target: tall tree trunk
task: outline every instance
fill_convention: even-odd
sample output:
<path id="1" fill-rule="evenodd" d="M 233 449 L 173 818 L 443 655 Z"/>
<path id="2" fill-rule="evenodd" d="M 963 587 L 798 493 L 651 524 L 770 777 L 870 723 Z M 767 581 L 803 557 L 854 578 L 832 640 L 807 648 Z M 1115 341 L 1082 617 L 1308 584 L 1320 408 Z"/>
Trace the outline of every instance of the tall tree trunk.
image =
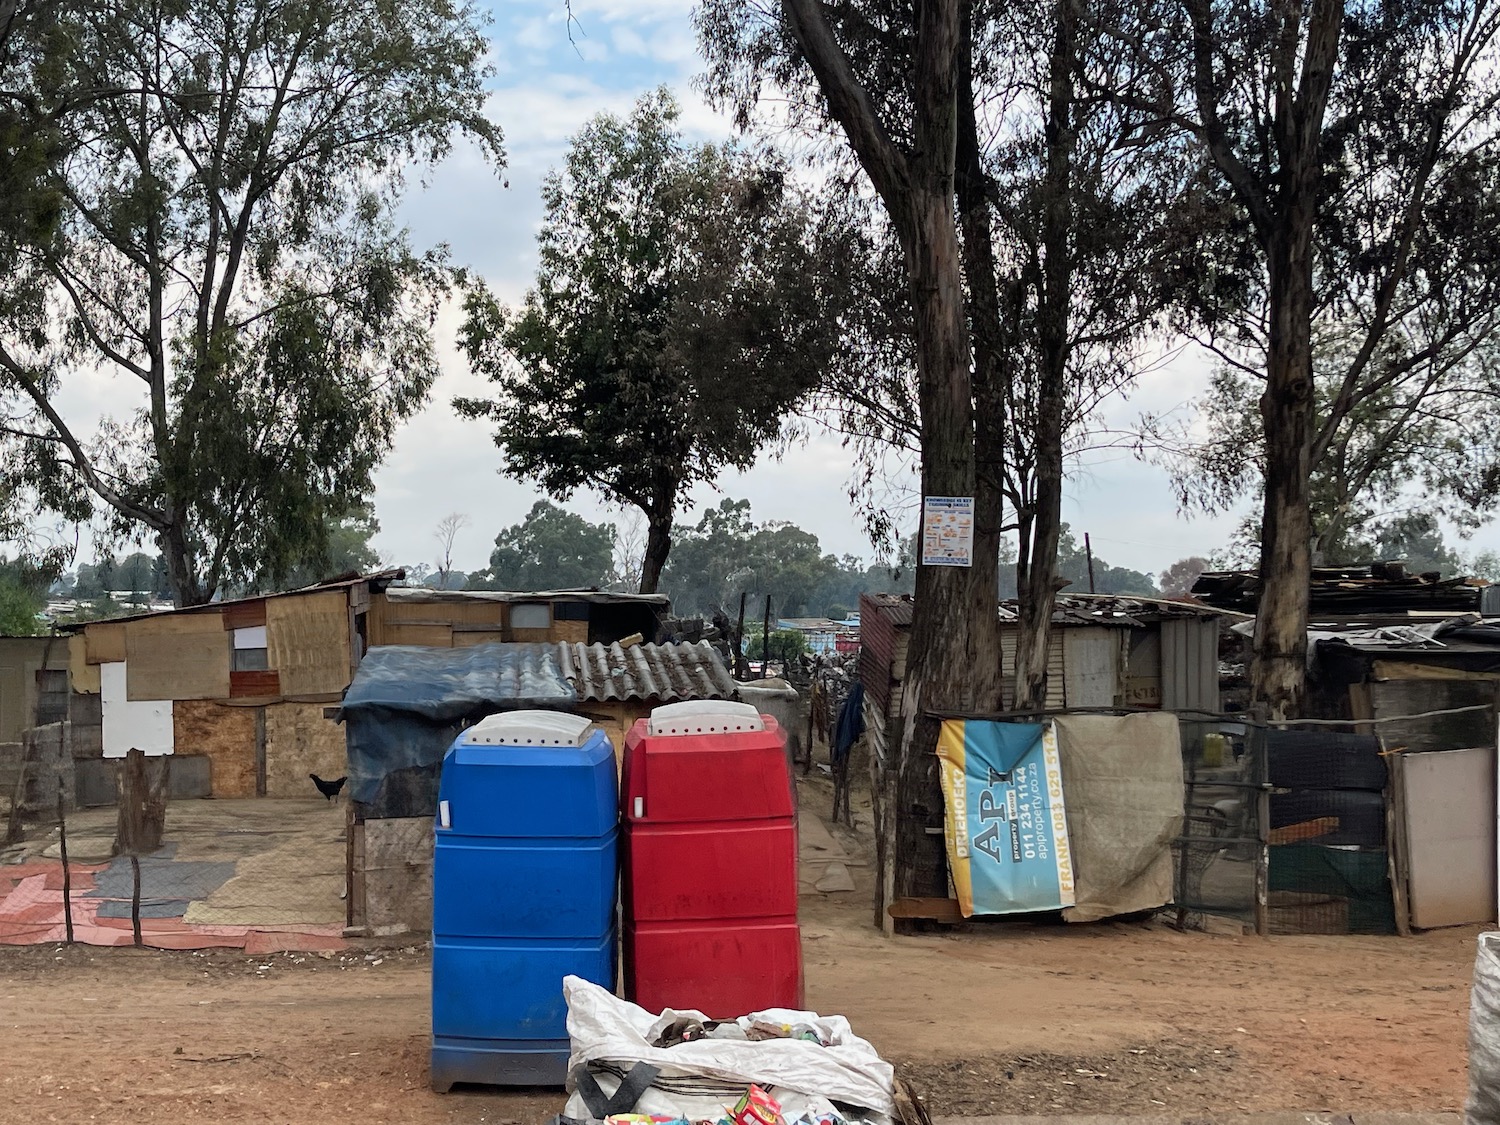
<path id="1" fill-rule="evenodd" d="M 1266 456 L 1260 566 L 1261 597 L 1258 605 L 1251 672 L 1252 697 L 1281 719 L 1297 713 L 1305 685 L 1312 540 L 1310 489 L 1316 406 L 1311 365 L 1312 245 L 1322 167 L 1321 140 L 1324 115 L 1337 61 L 1344 0 L 1315 0 L 1308 16 L 1300 69 L 1295 63 L 1303 16 L 1301 4 L 1282 5 L 1280 36 L 1273 51 L 1274 127 L 1279 163 L 1274 185 L 1274 221 L 1257 220 L 1267 265 L 1269 328 L 1266 388 L 1260 403 Z"/>
<path id="2" fill-rule="evenodd" d="M 782 12 L 825 96 L 830 114 L 840 124 L 888 211 L 904 248 L 914 315 L 922 453 L 922 495 L 976 497 L 973 401 L 962 272 L 955 216 L 956 88 L 963 44 L 960 0 L 927 0 L 916 6 L 916 32 L 912 74 L 912 146 L 908 153 L 897 147 L 832 30 L 821 0 L 782 0 Z M 893 800 L 882 815 L 880 855 L 884 878 L 882 890 L 896 896 L 946 896 L 948 880 L 941 832 L 944 813 L 934 754 L 941 713 L 995 709 L 998 676 L 975 671 L 999 665 L 998 558 L 976 568 L 918 567 L 914 619 L 902 696 L 903 728 L 894 766 Z"/>
<path id="3" fill-rule="evenodd" d="M 1045 128 L 1047 162 L 1044 186 L 1045 207 L 1041 237 L 1043 258 L 1041 276 L 1037 407 L 1035 506 L 1030 519 L 1030 545 L 1024 583 L 1018 583 L 1018 620 L 1014 705 L 1017 710 L 1040 710 L 1046 706 L 1048 654 L 1053 613 L 1058 587 L 1057 558 L 1061 521 L 1066 384 L 1069 355 L 1069 311 L 1072 275 L 1072 180 L 1074 75 L 1077 55 L 1077 0 L 1056 0 L 1053 48 L 1049 57 L 1049 105 Z"/>
<path id="4" fill-rule="evenodd" d="M 1272 244 L 1268 272 L 1271 308 L 1267 385 L 1259 405 L 1265 436 L 1265 490 L 1260 559 L 1261 593 L 1256 620 L 1252 668 L 1252 694 L 1280 719 L 1297 713 L 1305 681 L 1312 536 L 1309 488 L 1311 446 L 1315 422 L 1310 336 L 1311 282 L 1311 208 L 1295 230 L 1288 230 Z"/>
<path id="5" fill-rule="evenodd" d="M 972 669 L 974 697 L 1001 705 L 1003 672 L 999 652 L 997 608 L 1000 547 L 1004 520 L 1005 428 L 1011 358 L 1001 316 L 992 217 L 978 133 L 973 84 L 973 49 L 970 5 L 965 5 L 956 106 L 958 115 L 955 186 L 962 239 L 963 270 L 968 282 L 968 313 L 973 355 L 973 399 L 975 407 L 975 484 L 974 571 L 970 587 L 971 621 L 996 620 L 995 661 Z"/>
<path id="6" fill-rule="evenodd" d="M 641 571 L 639 593 L 644 594 L 658 593 L 661 575 L 666 564 L 671 547 L 671 536 L 673 525 L 673 512 L 669 509 L 664 513 L 658 510 L 648 511 L 647 528 L 647 537 Z"/>
<path id="7" fill-rule="evenodd" d="M 158 546 L 165 560 L 174 603 L 179 608 L 204 604 L 211 600 L 214 590 L 205 590 L 196 573 L 194 554 L 189 543 L 184 526 L 173 514 L 170 524 L 157 536 Z"/>
<path id="8" fill-rule="evenodd" d="M 999 700 L 998 537 L 993 561 L 987 569 L 917 566 L 913 628 L 902 695 L 903 733 L 899 755 L 895 810 L 897 817 L 894 896 L 945 897 L 949 891 L 943 837 L 927 830 L 943 827 L 944 808 L 937 774 L 935 752 L 941 713 L 995 710 Z M 928 192 L 917 211 L 913 243 L 908 258 L 914 307 L 921 397 L 922 491 L 924 496 L 976 496 L 974 430 L 969 353 L 957 234 L 947 193 Z"/>

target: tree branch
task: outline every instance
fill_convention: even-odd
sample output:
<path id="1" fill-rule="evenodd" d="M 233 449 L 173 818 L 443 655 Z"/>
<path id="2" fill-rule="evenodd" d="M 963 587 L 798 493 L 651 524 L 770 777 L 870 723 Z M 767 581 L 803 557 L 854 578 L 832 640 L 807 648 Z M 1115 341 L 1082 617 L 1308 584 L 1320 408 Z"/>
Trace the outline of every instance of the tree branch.
<path id="1" fill-rule="evenodd" d="M 893 219 L 906 225 L 910 174 L 908 164 L 886 129 L 867 91 L 856 77 L 847 56 L 828 23 L 820 0 L 782 0 L 782 13 L 826 96 L 830 115 L 840 123 L 873 184 L 888 205 Z"/>
<path id="2" fill-rule="evenodd" d="M 37 383 L 34 376 L 0 344 L 0 367 L 9 372 L 15 382 L 47 420 L 56 434 L 56 440 L 69 451 L 71 463 L 89 488 L 116 510 L 159 531 L 166 527 L 165 515 L 155 509 L 134 503 L 109 486 L 86 453 L 81 444 L 54 407 L 47 395 Z"/>

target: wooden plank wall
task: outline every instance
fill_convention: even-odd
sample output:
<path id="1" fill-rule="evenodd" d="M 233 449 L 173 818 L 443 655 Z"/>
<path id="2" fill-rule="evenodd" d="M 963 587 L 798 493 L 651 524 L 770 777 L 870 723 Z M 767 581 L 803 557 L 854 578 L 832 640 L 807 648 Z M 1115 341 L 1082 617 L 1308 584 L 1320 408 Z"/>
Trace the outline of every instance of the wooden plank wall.
<path id="1" fill-rule="evenodd" d="M 68 652 L 69 656 L 69 671 L 72 690 L 77 693 L 95 695 L 101 691 L 99 664 L 89 664 L 87 657 L 87 640 L 85 634 L 79 633 L 69 638 Z"/>
<path id="2" fill-rule="evenodd" d="M 347 774 L 347 753 L 344 728 L 333 720 L 323 718 L 323 704 L 285 702 L 265 707 L 265 796 L 299 798 L 320 796 L 307 774 L 315 773 L 329 781 Z"/>
<path id="3" fill-rule="evenodd" d="M 89 625 L 85 630 L 87 663 L 97 665 L 107 663 L 121 662 L 126 660 L 126 640 L 124 623 L 106 622 Z"/>
<path id="4" fill-rule="evenodd" d="M 510 639 L 504 635 L 507 606 L 504 602 L 485 600 L 454 602 L 392 602 L 381 592 L 371 597 L 367 621 L 369 645 L 418 645 L 436 647 L 462 647 L 490 640 Z"/>

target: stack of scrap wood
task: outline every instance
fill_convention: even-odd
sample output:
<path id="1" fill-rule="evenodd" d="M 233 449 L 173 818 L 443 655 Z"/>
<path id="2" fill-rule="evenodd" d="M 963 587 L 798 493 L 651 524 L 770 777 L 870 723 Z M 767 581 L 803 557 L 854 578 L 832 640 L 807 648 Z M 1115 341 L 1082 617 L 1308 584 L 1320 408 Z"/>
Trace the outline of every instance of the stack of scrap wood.
<path id="1" fill-rule="evenodd" d="M 1482 581 L 1460 577 L 1444 579 L 1437 573 L 1410 574 L 1401 562 L 1385 562 L 1346 567 L 1318 567 L 1311 570 L 1310 609 L 1313 614 L 1375 614 L 1413 611 L 1465 613 L 1479 609 Z M 1254 613 L 1260 597 L 1260 578 L 1256 571 L 1204 572 L 1191 590 L 1194 596 L 1213 607 Z"/>

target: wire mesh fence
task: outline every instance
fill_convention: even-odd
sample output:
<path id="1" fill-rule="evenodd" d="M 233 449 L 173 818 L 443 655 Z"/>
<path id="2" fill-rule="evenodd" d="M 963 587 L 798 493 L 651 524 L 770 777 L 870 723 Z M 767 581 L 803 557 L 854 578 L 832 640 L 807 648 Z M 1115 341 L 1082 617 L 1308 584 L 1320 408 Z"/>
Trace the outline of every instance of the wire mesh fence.
<path id="1" fill-rule="evenodd" d="M 62 940 L 109 946 L 137 944 L 162 948 L 239 947 L 258 953 L 283 948 L 316 948 L 340 944 L 347 919 L 347 810 L 341 799 L 211 800 L 170 798 L 171 759 L 156 759 L 150 771 L 161 783 L 154 797 L 131 790 L 123 781 L 115 804 L 78 808 L 69 784 L 38 769 L 0 800 L 0 944 L 38 944 Z M 158 822 L 143 838 L 138 828 L 154 814 Z M 50 786 L 51 800 L 41 800 L 41 792 Z"/>
<path id="2" fill-rule="evenodd" d="M 1175 905 L 1181 926 L 1212 929 L 1209 918 L 1224 918 L 1269 934 L 1392 933 L 1396 928 L 1387 836 L 1388 798 L 1387 766 L 1379 737 L 1359 730 L 1369 721 L 1322 720 L 1317 722 L 1261 724 L 1226 717 L 1182 720 L 1184 777 L 1184 829 L 1177 843 Z"/>
<path id="3" fill-rule="evenodd" d="M 1208 916 L 1232 919 L 1246 927 L 1257 927 L 1258 888 L 1264 884 L 1265 859 L 1263 838 L 1266 788 L 1265 730 L 1253 725 L 1231 720 L 1182 717 L 1181 725 L 1184 783 L 1183 831 L 1176 843 L 1176 882 L 1174 901 L 1178 924 L 1186 928 L 1206 929 Z"/>

